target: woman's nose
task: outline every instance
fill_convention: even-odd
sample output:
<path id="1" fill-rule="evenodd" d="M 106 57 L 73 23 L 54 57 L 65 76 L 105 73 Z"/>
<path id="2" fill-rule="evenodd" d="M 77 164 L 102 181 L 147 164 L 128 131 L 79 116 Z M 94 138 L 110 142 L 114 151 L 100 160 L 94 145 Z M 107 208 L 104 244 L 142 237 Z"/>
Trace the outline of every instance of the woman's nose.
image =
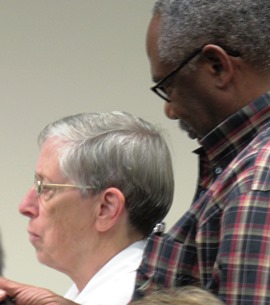
<path id="1" fill-rule="evenodd" d="M 38 198 L 36 192 L 35 187 L 32 187 L 27 193 L 19 205 L 19 212 L 23 215 L 31 218 L 36 216 L 38 213 Z"/>

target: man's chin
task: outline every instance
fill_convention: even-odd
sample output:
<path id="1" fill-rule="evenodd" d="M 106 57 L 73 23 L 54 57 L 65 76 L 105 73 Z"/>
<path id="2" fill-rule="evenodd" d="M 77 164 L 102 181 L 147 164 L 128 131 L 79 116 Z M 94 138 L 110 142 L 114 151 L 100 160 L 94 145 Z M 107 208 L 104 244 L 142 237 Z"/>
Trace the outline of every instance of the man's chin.
<path id="1" fill-rule="evenodd" d="M 197 133 L 193 130 L 189 124 L 182 120 L 177 121 L 179 122 L 179 128 L 183 131 L 184 131 L 188 134 L 189 138 L 193 139 L 197 139 L 198 137 Z"/>

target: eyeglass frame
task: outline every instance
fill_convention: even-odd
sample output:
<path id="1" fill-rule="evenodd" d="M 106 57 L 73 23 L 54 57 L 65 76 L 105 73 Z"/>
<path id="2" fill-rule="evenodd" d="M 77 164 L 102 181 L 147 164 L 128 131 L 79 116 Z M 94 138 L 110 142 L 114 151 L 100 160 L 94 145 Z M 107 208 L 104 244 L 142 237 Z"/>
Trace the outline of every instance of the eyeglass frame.
<path id="1" fill-rule="evenodd" d="M 169 73 L 159 81 L 153 86 L 149 89 L 151 90 L 160 97 L 166 101 L 170 103 L 171 101 L 167 96 L 168 96 L 167 92 L 165 90 L 161 85 L 165 83 L 168 79 L 172 77 L 179 72 L 179 71 L 202 51 L 204 47 L 203 47 L 195 49 L 187 58 L 186 58 L 178 65 L 176 69 L 175 69 Z M 240 56 L 240 53 L 236 51 L 230 50 L 223 48 L 226 52 L 228 55 L 236 57 Z M 164 95 L 161 93 L 159 92 L 162 92 L 166 95 Z"/>
<path id="2" fill-rule="evenodd" d="M 53 189 L 68 187 L 73 188 L 84 190 L 90 189 L 94 189 L 94 187 L 92 186 L 86 186 L 70 184 L 66 184 L 48 183 L 44 183 L 39 179 L 40 178 L 35 176 L 34 183 L 36 193 L 37 197 L 40 197 L 43 193 L 43 188 L 46 187 Z M 52 193 L 52 196 L 46 200 L 44 201 L 48 201 L 53 195 Z"/>

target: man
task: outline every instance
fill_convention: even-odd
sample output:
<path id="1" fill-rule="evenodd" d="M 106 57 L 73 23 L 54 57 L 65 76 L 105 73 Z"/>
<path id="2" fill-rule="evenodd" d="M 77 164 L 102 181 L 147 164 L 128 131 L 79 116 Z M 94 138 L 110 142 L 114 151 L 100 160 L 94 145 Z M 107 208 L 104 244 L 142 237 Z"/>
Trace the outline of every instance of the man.
<path id="1" fill-rule="evenodd" d="M 29 218 L 28 232 L 30 241 L 36 250 L 37 256 L 40 262 L 65 274 L 73 280 L 73 285 L 63 298 L 47 290 L 17 283 L 3 279 L 0 280 L 0 288 L 20 305 L 41 304 L 70 304 L 74 303 L 97 305 L 126 305 L 130 300 L 133 293 L 137 268 L 141 262 L 145 238 L 150 234 L 155 224 L 164 218 L 172 204 L 174 184 L 170 154 L 165 141 L 158 129 L 149 123 L 127 113 L 114 112 L 110 113 L 88 113 L 66 117 L 50 124 L 39 135 L 40 153 L 35 173 L 34 185 L 29 191 L 19 206 L 20 213 Z"/>
<path id="2" fill-rule="evenodd" d="M 171 119 L 177 119 L 181 127 L 185 129 L 192 138 L 197 138 L 201 147 L 196 151 L 200 160 L 200 171 L 197 190 L 191 207 L 169 232 L 163 236 L 153 234 L 149 240 L 143 261 L 138 271 L 136 286 L 136 294 L 137 298 L 154 289 L 161 287 L 196 285 L 214 292 L 228 305 L 245 304 L 270 304 L 270 175 L 270 98 L 267 92 L 270 88 L 270 15 L 270 2 L 266 0 L 188 0 L 157 0 L 147 34 L 147 50 L 150 62 L 152 77 L 156 85 L 151 89 L 165 101 L 165 113 Z"/>

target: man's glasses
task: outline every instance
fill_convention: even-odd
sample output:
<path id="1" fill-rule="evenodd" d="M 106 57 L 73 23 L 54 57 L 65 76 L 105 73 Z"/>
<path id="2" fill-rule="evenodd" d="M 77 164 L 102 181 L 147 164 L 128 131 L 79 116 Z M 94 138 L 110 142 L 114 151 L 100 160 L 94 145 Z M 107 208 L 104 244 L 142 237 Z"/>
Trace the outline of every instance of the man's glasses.
<path id="1" fill-rule="evenodd" d="M 151 86 L 151 90 L 157 94 L 159 96 L 168 102 L 170 102 L 169 96 L 168 89 L 173 82 L 173 79 L 176 74 L 190 61 L 202 51 L 202 48 L 198 48 L 200 49 L 197 49 L 186 58 L 184 59 L 186 60 L 182 61 L 178 67 L 168 74 L 163 78 L 155 85 L 152 88 Z"/>
<path id="2" fill-rule="evenodd" d="M 42 199 L 43 197 L 44 201 L 48 201 L 54 195 L 55 191 L 59 188 L 72 188 L 84 190 L 90 189 L 94 189 L 94 187 L 90 186 L 85 186 L 69 184 L 63 184 L 47 183 L 43 183 L 39 178 L 35 176 L 34 183 L 37 196 L 40 197 L 42 194 Z"/>
<path id="3" fill-rule="evenodd" d="M 178 67 L 168 74 L 157 83 L 157 84 L 150 88 L 153 92 L 154 92 L 160 97 L 168 102 L 172 102 L 171 101 L 169 97 L 170 93 L 170 89 L 173 83 L 173 80 L 177 73 L 187 64 L 196 56 L 202 51 L 203 47 L 197 49 L 193 52 L 186 58 L 182 61 Z M 222 48 L 227 52 L 228 55 L 236 57 L 240 56 L 240 53 L 238 52 Z"/>

